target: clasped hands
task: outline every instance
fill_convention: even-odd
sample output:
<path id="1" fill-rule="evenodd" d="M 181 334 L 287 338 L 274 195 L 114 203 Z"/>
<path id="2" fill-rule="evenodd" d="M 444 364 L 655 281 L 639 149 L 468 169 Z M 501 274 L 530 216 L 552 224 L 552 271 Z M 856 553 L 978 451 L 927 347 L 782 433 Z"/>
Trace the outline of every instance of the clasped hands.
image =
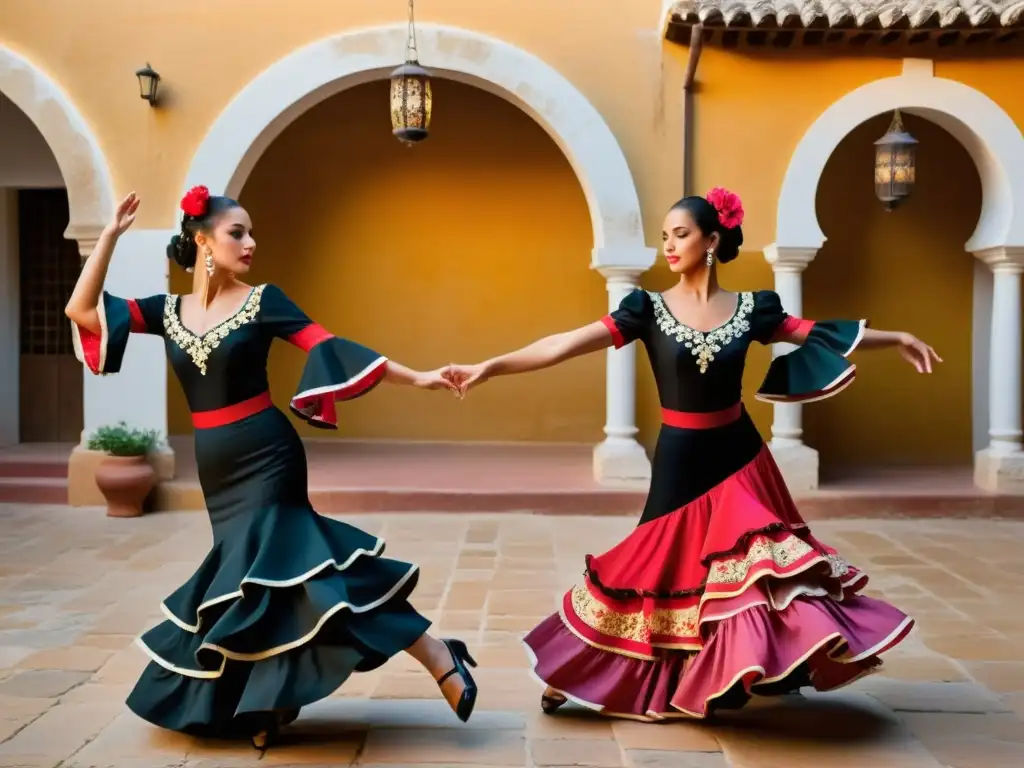
<path id="1" fill-rule="evenodd" d="M 480 363 L 473 365 L 467 365 L 451 364 L 435 370 L 422 373 L 417 382 L 417 386 L 426 389 L 447 389 L 461 399 L 464 398 L 469 389 L 486 381 L 490 374 L 488 363 Z"/>

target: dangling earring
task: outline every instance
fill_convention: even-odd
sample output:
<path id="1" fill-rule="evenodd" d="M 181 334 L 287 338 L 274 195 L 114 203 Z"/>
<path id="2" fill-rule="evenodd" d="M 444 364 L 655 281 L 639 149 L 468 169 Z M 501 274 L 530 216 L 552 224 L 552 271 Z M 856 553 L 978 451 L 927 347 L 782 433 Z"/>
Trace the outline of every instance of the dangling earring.
<path id="1" fill-rule="evenodd" d="M 214 273 L 214 265 L 212 257 L 212 250 L 208 247 L 206 247 L 205 252 L 205 265 L 208 276 L 212 277 Z"/>
<path id="2" fill-rule="evenodd" d="M 712 248 L 708 248 L 706 258 L 706 262 L 708 267 L 712 266 L 714 262 L 714 251 Z"/>

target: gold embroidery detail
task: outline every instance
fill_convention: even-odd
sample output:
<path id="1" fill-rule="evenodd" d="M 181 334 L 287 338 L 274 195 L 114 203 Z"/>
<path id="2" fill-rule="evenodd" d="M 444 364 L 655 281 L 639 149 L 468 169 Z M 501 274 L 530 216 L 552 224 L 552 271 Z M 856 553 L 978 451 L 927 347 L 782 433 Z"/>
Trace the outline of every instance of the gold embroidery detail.
<path id="1" fill-rule="evenodd" d="M 577 617 L 589 627 L 602 635 L 649 645 L 652 635 L 689 639 L 697 637 L 698 633 L 697 621 L 699 610 L 697 605 L 679 609 L 655 608 L 648 617 L 642 609 L 634 613 L 624 613 L 613 610 L 595 598 L 584 585 L 575 585 L 571 591 L 572 608 Z"/>
<path id="2" fill-rule="evenodd" d="M 791 536 L 780 542 L 776 542 L 766 537 L 759 537 L 753 540 L 748 550 L 742 557 L 714 562 L 707 577 L 707 584 L 736 584 L 745 581 L 748 577 L 751 569 L 755 564 L 766 561 L 770 561 L 780 568 L 786 568 L 815 551 L 809 544 L 795 536 Z"/>
<path id="3" fill-rule="evenodd" d="M 683 344 L 693 355 L 702 374 L 706 372 L 716 353 L 734 340 L 750 330 L 749 316 L 754 307 L 754 298 L 751 292 L 740 292 L 736 311 L 732 318 L 724 324 L 706 333 L 698 331 L 679 322 L 668 309 L 660 293 L 648 292 L 653 302 L 656 323 L 665 334 Z"/>
<path id="4" fill-rule="evenodd" d="M 660 601 L 646 598 L 635 612 L 618 612 L 593 596 L 585 585 L 575 585 L 570 592 L 572 610 L 579 619 L 593 630 L 605 636 L 649 645 L 653 636 L 679 638 L 691 640 L 700 637 L 699 624 L 702 604 L 681 608 L 658 607 Z M 817 554 L 813 547 L 796 536 L 790 536 L 780 543 L 766 537 L 755 537 L 746 553 L 736 558 L 712 562 L 707 578 L 707 585 L 732 585 L 741 584 L 750 578 L 752 568 L 761 563 L 770 562 L 779 568 L 786 568 L 812 554 Z M 848 563 L 837 555 L 823 556 L 833 578 L 849 571 Z"/>
<path id="5" fill-rule="evenodd" d="M 166 336 L 188 355 L 204 376 L 207 372 L 207 361 L 212 353 L 228 335 L 242 326 L 254 320 L 259 311 L 264 284 L 254 288 L 245 302 L 237 312 L 226 320 L 200 336 L 193 333 L 181 324 L 177 308 L 178 295 L 166 295 L 163 316 L 163 322 Z"/>

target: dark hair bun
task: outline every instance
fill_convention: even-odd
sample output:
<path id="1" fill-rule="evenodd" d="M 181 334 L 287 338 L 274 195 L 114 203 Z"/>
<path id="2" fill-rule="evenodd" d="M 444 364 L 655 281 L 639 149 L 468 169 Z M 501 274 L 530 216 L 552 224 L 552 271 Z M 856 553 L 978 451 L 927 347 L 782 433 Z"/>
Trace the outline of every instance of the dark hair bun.
<path id="1" fill-rule="evenodd" d="M 181 233 L 173 235 L 166 249 L 167 257 L 186 270 L 193 270 L 196 265 L 198 250 L 194 235 L 200 232 L 209 233 L 220 216 L 229 210 L 240 207 L 239 202 L 224 196 L 210 196 L 206 187 L 199 186 L 190 190 L 182 200 L 183 214 L 181 224 Z M 195 211 L 195 215 L 189 211 Z"/>
<path id="2" fill-rule="evenodd" d="M 722 264 L 727 263 L 733 260 L 739 255 L 740 247 L 743 243 L 743 235 L 741 226 L 737 226 L 730 229 L 719 227 L 720 238 L 720 242 L 717 254 L 718 259 Z"/>
<path id="3" fill-rule="evenodd" d="M 167 257 L 186 270 L 194 269 L 197 255 L 197 247 L 193 238 L 186 233 L 182 233 L 173 235 L 166 249 Z"/>

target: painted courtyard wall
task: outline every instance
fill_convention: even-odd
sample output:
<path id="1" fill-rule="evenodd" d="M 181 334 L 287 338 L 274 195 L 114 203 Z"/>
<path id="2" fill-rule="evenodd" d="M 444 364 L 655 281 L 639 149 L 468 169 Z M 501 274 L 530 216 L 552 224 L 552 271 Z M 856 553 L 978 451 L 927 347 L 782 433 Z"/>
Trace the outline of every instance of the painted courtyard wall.
<path id="1" fill-rule="evenodd" d="M 414 366 L 472 359 L 593 319 L 604 311 L 604 281 L 587 268 L 591 244 L 585 202 L 571 170 L 553 143 L 526 115 L 478 90 L 438 83 L 434 135 L 426 145 L 407 151 L 390 138 L 384 84 L 362 86 L 328 100 L 299 119 L 265 152 L 241 196 L 254 215 L 260 248 L 255 278 L 280 283 L 319 321 Z M 848 138 L 834 156 L 819 190 L 818 215 L 830 239 L 804 277 L 805 315 L 868 314 L 877 326 L 903 326 L 934 342 L 946 360 L 941 373 L 921 386 L 897 360 L 862 356 L 862 377 L 844 397 L 804 409 L 808 443 L 822 451 L 822 460 L 950 463 L 968 459 L 970 423 L 970 255 L 961 251 L 981 194 L 968 157 L 945 132 L 928 125 L 910 124 L 921 140 L 921 187 L 904 209 L 885 216 L 871 196 L 869 142 L 884 130 L 884 117 Z M 103 12 L 64 0 L 40 0 L 28 6 L 0 6 L 0 41 L 40 66 L 67 91 L 98 136 L 119 194 L 135 188 L 144 198 L 139 227 L 171 228 L 186 169 L 206 131 L 238 90 L 265 68 L 303 45 L 347 29 L 404 21 L 404 3 L 358 0 L 343 3 L 297 0 L 289 5 L 181 1 L 158 12 L 125 0 L 106 0 Z M 618 138 L 637 182 L 648 245 L 658 245 L 663 210 L 682 193 L 681 88 L 688 50 L 661 40 L 658 1 L 518 2 L 512 5 L 450 0 L 421 0 L 417 20 L 477 30 L 528 50 L 562 73 L 594 104 Z M 746 55 L 705 48 L 698 72 L 695 191 L 722 184 L 742 194 L 747 211 L 743 256 L 721 270 L 725 286 L 739 290 L 771 287 L 773 279 L 761 249 L 774 240 L 777 197 L 792 152 L 817 116 L 844 94 L 865 83 L 900 73 L 899 60 Z M 492 384 L 461 405 L 430 394 L 385 391 L 349 407 L 344 436 L 453 439 L 597 440 L 604 417 L 602 360 L 596 356 L 550 372 Z M 1020 126 L 1024 121 L 1024 61 L 937 61 L 935 75 L 962 81 L 993 98 Z M 637 417 L 643 442 L 651 446 L 661 418 L 649 367 L 640 355 Z M 163 74 L 167 102 L 155 111 L 140 103 L 131 72 L 147 60 Z M 298 379 L 302 355 L 283 348 L 273 355 L 272 386 L 281 403 Z M 188 431 L 188 418 L 177 384 L 171 382 L 169 412 L 171 433 Z M 748 391 L 757 386 L 770 352 L 755 346 L 747 371 Z M 661 262 L 642 278 L 646 288 L 664 289 L 673 278 Z M 771 426 L 771 408 L 749 400 L 748 407 L 765 435 Z M 912 406 L 911 427 L 891 416 Z M 930 425 L 928 414 L 939 414 L 949 428 Z M 46 21 L 63 18 L 60 35 Z"/>

